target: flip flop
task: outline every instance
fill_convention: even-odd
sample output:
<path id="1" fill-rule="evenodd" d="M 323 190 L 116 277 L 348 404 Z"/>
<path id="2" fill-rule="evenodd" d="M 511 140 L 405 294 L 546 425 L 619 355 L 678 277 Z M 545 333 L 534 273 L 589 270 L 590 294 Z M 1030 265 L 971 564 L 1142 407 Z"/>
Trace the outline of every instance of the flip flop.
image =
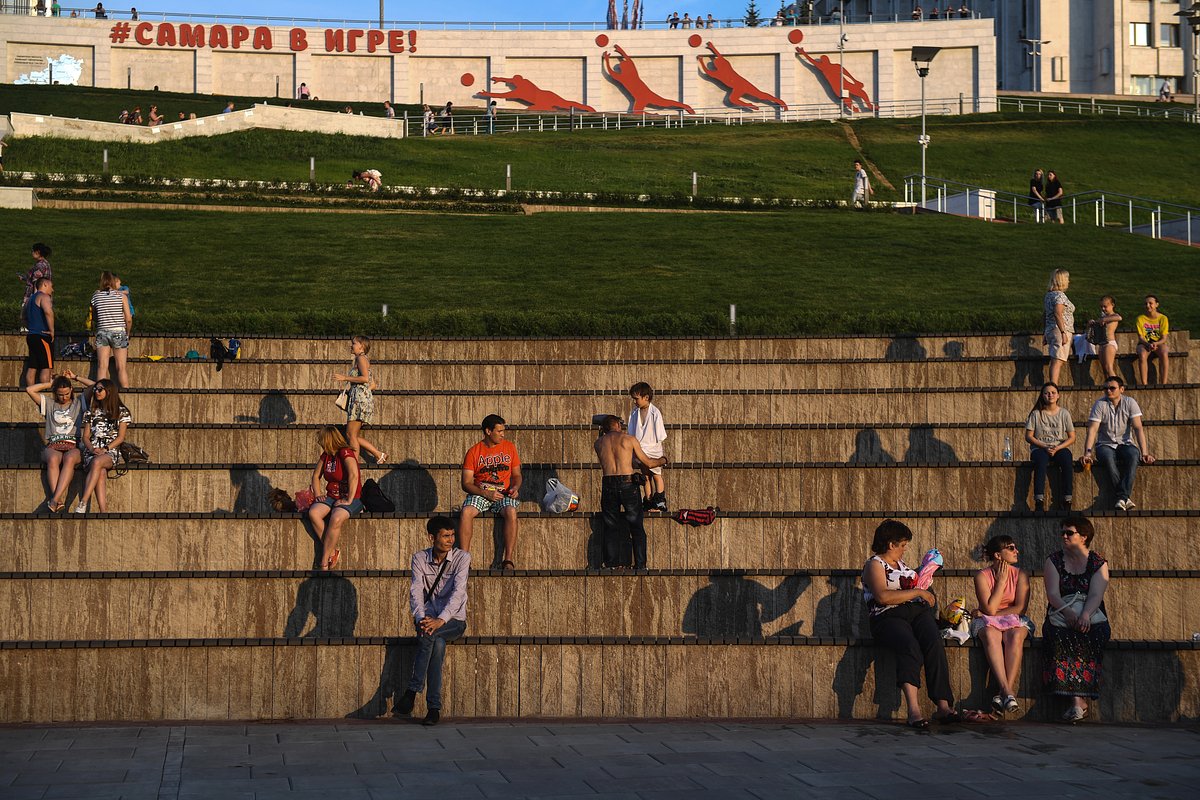
<path id="1" fill-rule="evenodd" d="M 376 461 L 376 465 L 382 465 L 386 463 L 389 455 L 385 452 L 381 452 Z"/>
<path id="2" fill-rule="evenodd" d="M 930 724 L 928 719 L 923 718 L 916 720 L 907 720 L 905 726 L 915 730 L 927 730 Z"/>
<path id="3" fill-rule="evenodd" d="M 505 560 L 501 562 L 500 569 L 503 570 L 515 570 L 515 564 L 510 560 Z"/>
<path id="4" fill-rule="evenodd" d="M 333 569 L 336 565 L 339 559 L 340 555 L 340 549 L 335 549 L 327 564 L 327 569 Z"/>

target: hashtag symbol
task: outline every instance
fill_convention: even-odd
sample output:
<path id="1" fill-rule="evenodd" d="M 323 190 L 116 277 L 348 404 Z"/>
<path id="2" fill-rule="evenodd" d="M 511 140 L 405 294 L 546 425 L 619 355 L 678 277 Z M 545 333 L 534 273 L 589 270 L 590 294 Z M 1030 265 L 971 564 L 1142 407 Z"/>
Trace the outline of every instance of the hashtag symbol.
<path id="1" fill-rule="evenodd" d="M 111 27 L 110 39 L 112 43 L 122 44 L 130 37 L 131 25 L 127 22 L 119 22 Z"/>

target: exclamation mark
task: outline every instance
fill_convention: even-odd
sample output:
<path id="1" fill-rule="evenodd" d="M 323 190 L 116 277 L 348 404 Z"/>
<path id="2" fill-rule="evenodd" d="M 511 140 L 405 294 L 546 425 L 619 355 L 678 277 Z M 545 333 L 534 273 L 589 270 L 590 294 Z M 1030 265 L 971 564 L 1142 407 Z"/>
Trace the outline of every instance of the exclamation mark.
<path id="1" fill-rule="evenodd" d="M 416 38 L 417 30 L 411 30 L 408 32 L 409 44 L 409 52 L 412 53 L 416 51 Z"/>

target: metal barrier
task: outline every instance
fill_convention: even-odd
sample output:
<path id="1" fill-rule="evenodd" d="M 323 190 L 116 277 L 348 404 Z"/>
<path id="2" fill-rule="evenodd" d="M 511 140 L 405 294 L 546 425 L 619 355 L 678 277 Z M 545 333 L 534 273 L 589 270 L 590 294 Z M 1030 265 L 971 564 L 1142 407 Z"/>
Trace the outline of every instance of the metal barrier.
<path id="1" fill-rule="evenodd" d="M 1200 244 L 1200 208 L 1103 190 L 1091 190 L 1062 197 L 1063 223 L 1083 224 L 1161 239 L 1191 246 Z M 905 205 L 920 207 L 922 183 L 927 194 L 924 210 L 1012 222 L 1050 222 L 1040 203 L 1030 204 L 1029 196 L 935 177 L 911 174 L 904 177 Z"/>
<path id="2" fill-rule="evenodd" d="M 1126 116 L 1174 120 L 1192 123 L 1200 123 L 1200 116 L 1187 107 L 1173 108 L 1156 105 L 1129 105 L 1101 101 L 1066 100 L 999 96 L 997 100 L 997 111 L 1015 111 L 1023 113 L 1048 113 L 1092 115 Z"/>

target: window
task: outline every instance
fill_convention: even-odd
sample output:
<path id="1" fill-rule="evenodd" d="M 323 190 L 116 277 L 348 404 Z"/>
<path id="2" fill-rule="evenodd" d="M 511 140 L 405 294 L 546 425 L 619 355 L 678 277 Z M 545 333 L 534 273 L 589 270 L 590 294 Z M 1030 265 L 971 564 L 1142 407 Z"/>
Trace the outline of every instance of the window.
<path id="1" fill-rule="evenodd" d="M 1135 22 L 1129 24 L 1129 44 L 1133 46 L 1150 47 L 1150 24 L 1143 22 Z"/>
<path id="2" fill-rule="evenodd" d="M 1155 80 L 1154 76 L 1137 76 L 1135 75 L 1130 77 L 1130 94 L 1139 95 L 1151 95 L 1156 93 Z"/>
<path id="3" fill-rule="evenodd" d="M 1066 57 L 1061 56 L 1051 57 L 1051 71 L 1052 81 L 1061 82 L 1067 80 Z"/>
<path id="4" fill-rule="evenodd" d="M 1176 48 L 1180 47 L 1181 37 L 1180 24 L 1160 24 L 1160 32 L 1159 47 L 1165 47 Z"/>

